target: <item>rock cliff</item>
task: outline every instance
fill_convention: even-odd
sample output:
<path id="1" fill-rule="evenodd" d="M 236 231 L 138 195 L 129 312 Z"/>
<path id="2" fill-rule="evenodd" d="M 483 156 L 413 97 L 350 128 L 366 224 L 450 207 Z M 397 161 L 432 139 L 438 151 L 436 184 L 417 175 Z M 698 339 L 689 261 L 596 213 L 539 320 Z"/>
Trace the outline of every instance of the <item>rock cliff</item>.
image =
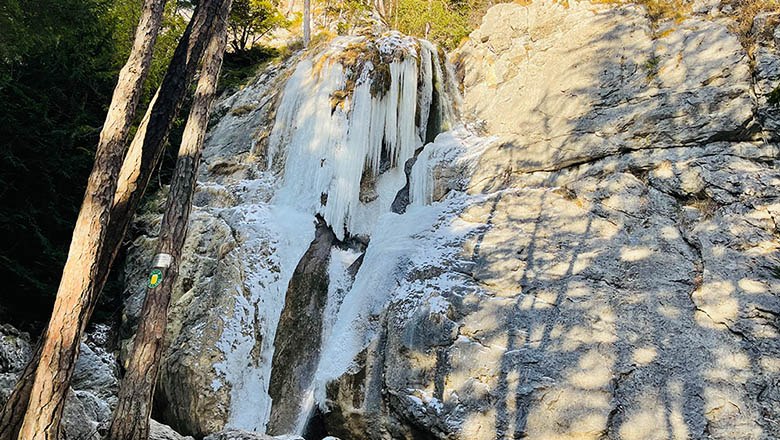
<path id="1" fill-rule="evenodd" d="M 169 329 L 169 348 L 159 388 L 160 417 L 183 433 L 203 435 L 227 428 L 343 438 L 720 439 L 770 439 L 780 437 L 779 243 L 776 219 L 780 212 L 780 173 L 776 166 L 779 115 L 768 99 L 780 82 L 780 16 L 757 16 L 750 39 L 732 32 L 733 18 L 717 2 L 701 3 L 680 22 L 653 22 L 638 5 L 536 2 L 528 6 L 501 4 L 489 9 L 482 25 L 452 57 L 456 72 L 448 71 L 439 51 L 426 42 L 398 36 L 341 40 L 264 72 L 254 83 L 221 103 L 208 142 Z M 143 294 L 143 276 L 159 218 L 159 206 L 153 206 L 136 222 L 146 232 L 133 243 L 126 271 L 126 335 L 130 335 Z"/>

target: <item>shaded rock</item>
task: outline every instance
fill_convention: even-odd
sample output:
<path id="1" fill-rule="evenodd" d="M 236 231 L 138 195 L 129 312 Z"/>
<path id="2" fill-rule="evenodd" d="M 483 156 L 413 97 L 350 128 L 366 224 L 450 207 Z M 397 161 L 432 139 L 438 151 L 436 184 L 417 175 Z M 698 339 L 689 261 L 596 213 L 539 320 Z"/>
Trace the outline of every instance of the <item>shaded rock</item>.
<path id="1" fill-rule="evenodd" d="M 332 246 L 336 241 L 335 235 L 322 219 L 318 219 L 315 239 L 301 259 L 290 281 L 274 344 L 275 348 L 271 372 L 269 395 L 274 402 L 267 430 L 270 434 L 293 432 L 298 428 L 303 429 L 308 417 L 309 408 L 302 407 L 306 393 L 312 393 L 314 373 L 318 365 L 323 328 L 323 313 L 327 302 L 329 277 L 328 272 Z"/>
<path id="2" fill-rule="evenodd" d="M 168 426 L 160 423 L 150 418 L 150 425 L 149 440 L 195 440 L 189 436 L 183 436 L 178 433 Z"/>
<path id="3" fill-rule="evenodd" d="M 32 348 L 29 334 L 20 331 L 8 324 L 2 324 L 0 327 L 0 404 L 5 403 L 10 395 L 19 375 L 26 365 L 27 361 L 32 357 Z"/>
<path id="4" fill-rule="evenodd" d="M 112 408 L 116 402 L 116 394 L 118 389 L 117 368 L 115 357 L 105 349 L 107 326 L 98 325 L 91 329 L 85 338 L 87 342 L 81 344 L 79 357 L 76 364 L 70 389 L 67 396 L 62 422 L 62 434 L 64 440 L 101 440 L 110 422 Z M 18 377 L 33 354 L 34 348 L 27 333 L 21 332 L 9 325 L 4 324 L 0 326 L 0 403 L 4 403 L 10 395 Z"/>
<path id="5" fill-rule="evenodd" d="M 780 13 L 764 13 L 758 15 L 754 21 L 752 33 L 756 41 L 753 55 L 755 62 L 754 72 L 755 84 L 755 92 L 758 105 L 758 116 L 763 126 L 765 135 L 774 141 L 778 141 L 778 134 L 780 127 L 780 85 Z"/>
<path id="6" fill-rule="evenodd" d="M 239 430 L 227 430 L 212 434 L 204 438 L 204 440 L 305 440 L 301 437 L 292 435 L 272 436 L 250 432 Z"/>

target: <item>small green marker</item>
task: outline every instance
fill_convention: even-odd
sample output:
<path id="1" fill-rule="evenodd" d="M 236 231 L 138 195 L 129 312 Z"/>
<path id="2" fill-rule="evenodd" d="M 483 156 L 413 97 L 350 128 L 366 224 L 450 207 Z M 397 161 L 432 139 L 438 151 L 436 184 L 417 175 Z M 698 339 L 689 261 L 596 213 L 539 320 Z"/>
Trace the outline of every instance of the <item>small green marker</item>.
<path id="1" fill-rule="evenodd" d="M 162 271 L 159 269 L 153 269 L 150 274 L 149 282 L 148 284 L 148 288 L 154 288 L 158 286 L 162 281 L 163 277 Z"/>

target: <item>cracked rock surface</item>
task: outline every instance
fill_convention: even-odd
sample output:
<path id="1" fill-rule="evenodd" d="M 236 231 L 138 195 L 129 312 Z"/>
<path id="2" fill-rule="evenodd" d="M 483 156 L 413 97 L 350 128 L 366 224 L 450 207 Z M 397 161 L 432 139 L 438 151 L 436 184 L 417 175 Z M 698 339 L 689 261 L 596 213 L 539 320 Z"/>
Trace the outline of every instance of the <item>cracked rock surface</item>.
<path id="1" fill-rule="evenodd" d="M 346 439 L 364 432 L 371 438 L 419 438 L 480 439 L 513 438 L 548 439 L 772 439 L 780 437 L 780 297 L 780 261 L 778 227 L 780 170 L 776 167 L 777 109 L 768 104 L 767 95 L 778 85 L 780 29 L 776 17 L 759 16 L 754 27 L 756 50 L 749 52 L 729 29 L 730 19 L 713 5 L 679 23 L 652 25 L 641 8 L 538 2 L 526 7 L 508 3 L 494 6 L 455 57 L 464 84 L 463 116 L 498 140 L 482 154 L 466 191 L 484 194 L 484 200 L 459 213 L 460 220 L 486 225 L 467 240 L 457 262 L 409 271 L 421 291 L 394 302 L 381 317 L 382 329 L 351 372 L 329 387 L 329 428 Z M 431 294 L 425 283 L 446 273 L 459 282 Z"/>
<path id="2" fill-rule="evenodd" d="M 758 15 L 750 41 L 742 41 L 731 31 L 732 19 L 716 0 L 697 1 L 689 17 L 678 22 L 652 23 L 641 6 L 568 2 L 568 7 L 548 1 L 495 5 L 453 58 L 462 83 L 462 114 L 468 125 L 485 135 L 467 167 L 450 160 L 439 162 L 433 173 L 434 200 L 469 200 L 457 208 L 442 209 L 433 227 L 419 236 L 448 251 L 446 259 L 386 268 L 397 280 L 397 291 L 379 292 L 390 301 L 363 319 L 377 329 L 348 372 L 326 386 L 327 399 L 314 419 L 339 438 L 395 439 L 773 439 L 780 438 L 780 240 L 778 234 L 780 171 L 776 166 L 779 117 L 769 98 L 780 82 L 780 16 Z M 169 344 L 156 399 L 163 419 L 179 431 L 215 439 L 261 439 L 267 436 L 227 429 L 237 384 L 259 378 L 256 369 L 272 361 L 261 357 L 259 348 L 273 336 L 253 288 L 275 282 L 279 271 L 272 258 L 276 238 L 259 226 L 269 213 L 252 207 L 271 198 L 272 181 L 261 181 L 266 164 L 265 145 L 286 67 L 273 67 L 242 91 L 219 104 L 207 144 L 179 280 L 174 291 L 167 338 Z M 143 232 L 128 254 L 123 335 L 128 343 L 138 316 L 145 286 L 145 263 L 151 259 L 163 196 L 135 224 Z M 227 333 L 231 349 L 239 348 L 252 367 L 246 371 L 229 368 L 222 341 Z M 435 233 L 474 224 L 466 235 Z M 279 364 L 300 355 L 292 342 Z"/>

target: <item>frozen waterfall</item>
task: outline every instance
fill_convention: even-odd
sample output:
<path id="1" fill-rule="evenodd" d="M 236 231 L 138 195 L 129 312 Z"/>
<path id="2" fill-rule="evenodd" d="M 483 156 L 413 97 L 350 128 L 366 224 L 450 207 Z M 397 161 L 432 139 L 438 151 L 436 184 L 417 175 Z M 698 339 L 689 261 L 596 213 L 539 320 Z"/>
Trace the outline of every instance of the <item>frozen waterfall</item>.
<path id="1" fill-rule="evenodd" d="M 271 168 L 276 161 L 284 163 L 284 180 L 276 199 L 281 203 L 288 203 L 305 211 L 322 215 L 339 239 L 344 239 L 345 233 L 369 235 L 377 216 L 388 211 L 395 195 L 405 182 L 403 166 L 430 136 L 442 131 L 452 119 L 452 107 L 446 96 L 444 71 L 436 48 L 430 43 L 394 33 L 376 40 L 360 37 L 344 38 L 331 45 L 324 53 L 300 62 L 285 86 L 269 142 L 268 163 Z M 365 188 L 379 177 L 375 188 Z"/>
<path id="2" fill-rule="evenodd" d="M 239 233 L 262 238 L 249 240 L 243 265 L 249 287 L 241 301 L 236 303 L 234 316 L 226 318 L 222 339 L 218 344 L 226 359 L 215 366 L 230 387 L 231 399 L 228 427 L 265 432 L 272 414 L 272 400 L 269 393 L 277 332 L 291 280 L 315 235 L 315 216 L 321 217 L 340 242 L 357 235 L 364 241 L 372 237 L 375 227 L 387 227 L 388 221 L 379 218 L 388 213 L 399 191 L 408 184 L 404 165 L 439 133 L 449 129 L 454 119 L 452 78 L 437 48 L 430 43 L 393 32 L 379 37 L 340 37 L 318 53 L 306 56 L 294 67 L 281 92 L 265 157 L 267 171 L 255 183 L 274 193 L 270 201 L 237 208 Z M 321 310 L 322 330 L 318 343 L 324 344 L 335 339 L 334 328 L 340 316 L 352 317 L 354 313 L 342 311 L 342 300 L 350 291 L 352 276 L 347 274 L 348 266 L 359 256 L 359 252 L 334 247 L 330 259 L 328 297 L 325 310 Z M 301 415 L 293 421 L 294 429 L 303 430 L 309 411 L 317 404 L 315 371 L 310 371 L 311 378 L 298 403 Z M 253 333 L 261 335 L 261 343 L 245 335 Z M 259 355 L 253 360 L 250 354 L 258 343 Z M 413 198 L 419 199 L 420 189 L 412 188 Z M 359 303 L 347 306 L 353 312 Z M 223 385 L 215 382 L 215 390 Z"/>

